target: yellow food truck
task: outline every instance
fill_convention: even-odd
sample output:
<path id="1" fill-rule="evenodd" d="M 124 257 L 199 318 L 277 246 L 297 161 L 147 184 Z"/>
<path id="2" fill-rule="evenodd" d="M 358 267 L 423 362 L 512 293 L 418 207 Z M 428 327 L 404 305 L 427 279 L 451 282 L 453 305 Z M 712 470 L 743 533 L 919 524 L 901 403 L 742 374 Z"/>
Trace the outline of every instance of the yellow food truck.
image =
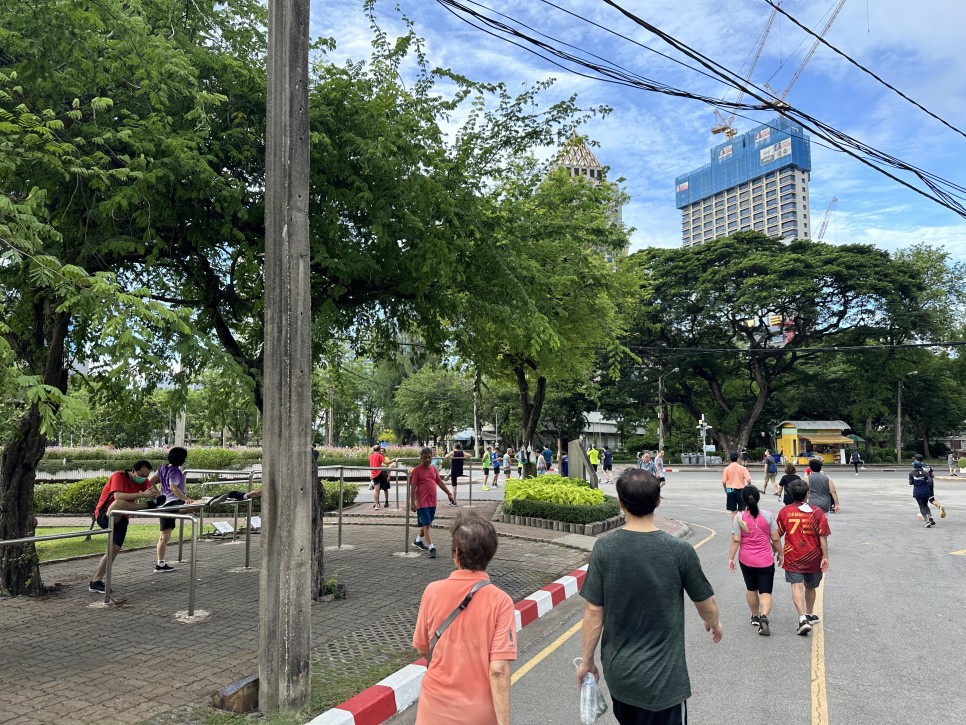
<path id="1" fill-rule="evenodd" d="M 852 448 L 856 445 L 854 439 L 847 436 L 850 426 L 842 421 L 800 421 L 788 420 L 780 423 L 777 430 L 777 446 L 784 459 L 799 465 L 806 465 L 809 458 L 820 458 L 825 464 L 848 463 Z"/>

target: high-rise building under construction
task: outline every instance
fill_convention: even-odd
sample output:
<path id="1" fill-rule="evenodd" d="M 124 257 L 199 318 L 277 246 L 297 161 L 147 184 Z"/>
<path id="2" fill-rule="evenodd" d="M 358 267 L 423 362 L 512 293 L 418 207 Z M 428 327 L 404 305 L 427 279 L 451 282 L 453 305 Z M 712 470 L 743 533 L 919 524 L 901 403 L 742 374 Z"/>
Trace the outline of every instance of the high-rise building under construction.
<path id="1" fill-rule="evenodd" d="M 770 236 L 788 238 L 811 238 L 809 203 L 810 146 L 801 126 L 783 117 L 770 121 L 711 149 L 711 163 L 676 178 L 676 207 L 681 210 L 682 244 L 687 247 L 744 230 L 759 230 Z"/>

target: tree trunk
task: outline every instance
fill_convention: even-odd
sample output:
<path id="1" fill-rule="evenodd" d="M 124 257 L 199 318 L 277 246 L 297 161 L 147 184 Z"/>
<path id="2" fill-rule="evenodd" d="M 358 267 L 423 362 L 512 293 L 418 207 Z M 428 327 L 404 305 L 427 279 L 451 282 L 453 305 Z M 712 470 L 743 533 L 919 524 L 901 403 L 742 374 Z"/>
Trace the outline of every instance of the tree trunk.
<path id="1" fill-rule="evenodd" d="M 873 450 L 872 436 L 873 428 L 873 419 L 871 415 L 866 417 L 864 429 L 865 447 L 865 453 L 864 460 L 871 461 Z"/>
<path id="2" fill-rule="evenodd" d="M 316 478 L 312 496 L 312 600 L 318 603 L 324 592 L 325 575 L 323 530 L 325 497 L 321 481 Z"/>
<path id="3" fill-rule="evenodd" d="M 525 367 L 521 364 L 514 367 L 520 395 L 523 414 L 523 448 L 526 457 L 523 469 L 524 478 L 528 478 L 536 475 L 536 466 L 531 457 L 532 442 L 535 436 L 545 398 L 547 381 L 545 377 L 539 376 L 537 380 L 537 387 L 531 400 Z"/>
<path id="4" fill-rule="evenodd" d="M 923 445 L 923 454 L 925 459 L 930 458 L 930 449 L 928 437 L 928 433 L 927 429 L 924 425 L 921 430 L 922 441 Z"/>

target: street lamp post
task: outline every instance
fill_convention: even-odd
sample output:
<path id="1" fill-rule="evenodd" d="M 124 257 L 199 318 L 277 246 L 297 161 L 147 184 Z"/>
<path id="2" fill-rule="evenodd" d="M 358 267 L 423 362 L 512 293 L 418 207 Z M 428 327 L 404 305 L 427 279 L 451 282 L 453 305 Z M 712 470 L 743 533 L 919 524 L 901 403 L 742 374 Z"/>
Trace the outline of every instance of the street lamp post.
<path id="1" fill-rule="evenodd" d="M 670 371 L 658 377 L 658 402 L 659 406 L 658 417 L 658 428 L 659 440 L 658 451 L 664 451 L 664 429 L 663 384 L 663 377 L 669 374 L 677 373 L 680 369 L 676 367 Z"/>
<path id="2" fill-rule="evenodd" d="M 895 445 L 896 451 L 896 459 L 897 465 L 901 465 L 901 448 L 902 438 L 901 434 L 902 412 L 902 397 L 904 378 L 907 376 L 913 376 L 918 374 L 918 371 L 909 371 L 899 378 L 897 389 L 897 408 L 896 431 L 896 441 Z"/>
<path id="3" fill-rule="evenodd" d="M 494 435 L 495 439 L 494 443 L 497 448 L 499 447 L 498 417 L 498 408 L 494 407 L 494 414 L 495 418 L 494 423 Z"/>

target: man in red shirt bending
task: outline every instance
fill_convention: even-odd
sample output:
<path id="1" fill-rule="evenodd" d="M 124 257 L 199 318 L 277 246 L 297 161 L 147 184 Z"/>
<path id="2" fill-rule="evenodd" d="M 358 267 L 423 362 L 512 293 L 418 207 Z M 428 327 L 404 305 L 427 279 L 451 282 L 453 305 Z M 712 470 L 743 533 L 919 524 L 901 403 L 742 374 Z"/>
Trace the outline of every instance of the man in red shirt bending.
<path id="1" fill-rule="evenodd" d="M 443 490 L 451 503 L 455 502 L 455 498 L 441 478 L 436 468 L 431 465 L 433 454 L 432 448 L 424 447 L 421 451 L 421 462 L 412 471 L 410 475 L 410 502 L 411 510 L 417 513 L 417 523 L 420 527 L 419 533 L 413 543 L 417 548 L 428 551 L 428 558 L 437 558 L 436 548 L 431 540 L 430 529 L 435 516 L 437 499 L 436 488 Z"/>
<path id="2" fill-rule="evenodd" d="M 830 534 L 827 518 L 822 510 L 807 503 L 808 484 L 800 480 L 790 482 L 789 487 L 794 503 L 787 505 L 778 513 L 777 522 L 779 535 L 784 537 L 783 564 L 786 581 L 791 584 L 793 602 L 799 616 L 797 634 L 807 636 L 813 625 L 819 622 L 819 616 L 813 613 L 817 588 L 829 566 L 827 538 Z"/>

